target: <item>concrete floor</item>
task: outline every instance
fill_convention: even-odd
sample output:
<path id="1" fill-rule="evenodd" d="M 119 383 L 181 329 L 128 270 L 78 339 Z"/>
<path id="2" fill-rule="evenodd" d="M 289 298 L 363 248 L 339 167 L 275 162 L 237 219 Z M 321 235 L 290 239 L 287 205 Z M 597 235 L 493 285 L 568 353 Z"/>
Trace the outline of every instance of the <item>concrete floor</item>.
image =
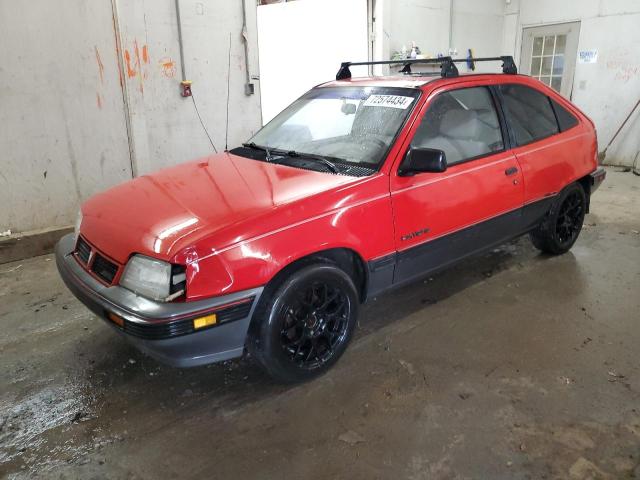
<path id="1" fill-rule="evenodd" d="M 571 253 L 555 258 L 539 255 L 524 238 L 435 277 L 374 300 L 364 308 L 356 338 L 335 369 L 316 381 L 292 388 L 274 384 L 247 360 L 187 370 L 171 369 L 143 356 L 116 336 L 72 297 L 58 278 L 51 255 L 0 266 L 0 477 L 95 478 L 254 478 L 445 479 L 640 478 L 640 177 L 609 170 L 608 180 L 596 194 L 582 234 Z"/>

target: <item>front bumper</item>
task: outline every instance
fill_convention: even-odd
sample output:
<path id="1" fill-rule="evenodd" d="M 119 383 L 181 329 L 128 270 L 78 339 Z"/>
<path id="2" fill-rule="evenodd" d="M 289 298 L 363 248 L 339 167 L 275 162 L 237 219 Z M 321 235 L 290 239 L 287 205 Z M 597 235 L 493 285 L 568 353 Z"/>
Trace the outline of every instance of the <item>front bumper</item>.
<path id="1" fill-rule="evenodd" d="M 262 287 L 199 301 L 166 303 L 151 301 L 119 286 L 104 285 L 83 268 L 73 254 L 75 243 L 74 234 L 68 234 L 57 243 L 55 252 L 57 267 L 63 280 L 72 293 L 93 312 L 126 338 L 132 344 L 155 359 L 173 366 L 188 367 L 222 361 L 242 355 L 249 324 L 263 289 Z M 193 319 L 216 313 L 217 325 L 200 330 L 194 330 Z M 118 325 L 109 319 L 109 314 L 115 314 L 123 320 L 122 325 Z"/>

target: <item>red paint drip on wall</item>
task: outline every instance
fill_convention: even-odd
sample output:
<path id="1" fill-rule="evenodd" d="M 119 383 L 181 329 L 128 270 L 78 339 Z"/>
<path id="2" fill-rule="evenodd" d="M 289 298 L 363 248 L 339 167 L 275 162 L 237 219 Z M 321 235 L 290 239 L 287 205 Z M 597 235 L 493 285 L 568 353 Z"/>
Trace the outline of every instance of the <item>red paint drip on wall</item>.
<path id="1" fill-rule="evenodd" d="M 139 73 L 140 80 L 139 89 L 142 95 L 143 93 L 144 95 L 144 89 L 143 76 L 141 66 L 140 50 L 138 44 L 137 40 L 134 40 L 134 46 L 135 64 L 136 68 Z"/>
<path id="2" fill-rule="evenodd" d="M 100 79 L 101 83 L 104 83 L 104 66 L 101 60 L 101 57 L 99 51 L 98 52 L 97 46 L 94 46 L 95 55 L 98 67 Z"/>

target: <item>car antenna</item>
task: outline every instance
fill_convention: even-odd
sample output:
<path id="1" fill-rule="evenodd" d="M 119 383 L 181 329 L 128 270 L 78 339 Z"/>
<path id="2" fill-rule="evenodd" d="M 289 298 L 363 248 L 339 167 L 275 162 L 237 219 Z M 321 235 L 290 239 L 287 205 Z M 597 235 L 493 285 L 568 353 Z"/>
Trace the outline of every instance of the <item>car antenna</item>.
<path id="1" fill-rule="evenodd" d="M 229 42 L 228 59 L 227 82 L 227 91 L 226 114 L 226 120 L 225 143 L 225 151 L 228 151 L 228 142 L 229 120 L 229 109 L 230 87 L 230 80 L 231 58 L 231 53 L 232 37 L 230 31 L 229 36 Z"/>

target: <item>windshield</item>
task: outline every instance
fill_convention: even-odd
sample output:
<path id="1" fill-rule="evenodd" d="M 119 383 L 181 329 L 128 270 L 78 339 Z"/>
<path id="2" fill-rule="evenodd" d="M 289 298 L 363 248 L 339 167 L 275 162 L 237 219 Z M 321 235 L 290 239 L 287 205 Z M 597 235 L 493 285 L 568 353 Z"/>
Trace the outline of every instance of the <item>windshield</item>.
<path id="1" fill-rule="evenodd" d="M 418 90 L 405 88 L 355 87 L 325 87 L 312 90 L 296 101 L 278 115 L 254 136 L 248 143 L 252 145 L 271 149 L 325 157 L 334 162 L 345 162 L 375 169 L 383 159 L 398 132 L 414 105 L 419 94 Z"/>

